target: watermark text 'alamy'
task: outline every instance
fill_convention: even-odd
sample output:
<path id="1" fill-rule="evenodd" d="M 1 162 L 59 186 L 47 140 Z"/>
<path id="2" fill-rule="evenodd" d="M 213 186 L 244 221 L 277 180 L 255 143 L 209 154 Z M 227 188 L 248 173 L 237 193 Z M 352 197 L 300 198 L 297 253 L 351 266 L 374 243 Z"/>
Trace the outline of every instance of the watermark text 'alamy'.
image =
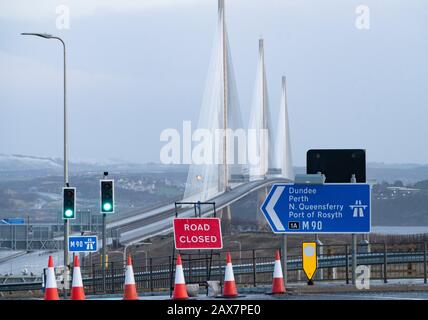
<path id="1" fill-rule="evenodd" d="M 160 141 L 165 142 L 160 151 L 160 161 L 164 164 L 203 164 L 207 165 L 224 163 L 224 144 L 226 141 L 226 164 L 254 165 L 258 165 L 263 157 L 268 154 L 268 131 L 265 129 L 214 129 L 212 130 L 199 128 L 192 132 L 191 121 L 183 121 L 182 133 L 173 128 L 169 128 L 162 131 L 160 135 Z"/>

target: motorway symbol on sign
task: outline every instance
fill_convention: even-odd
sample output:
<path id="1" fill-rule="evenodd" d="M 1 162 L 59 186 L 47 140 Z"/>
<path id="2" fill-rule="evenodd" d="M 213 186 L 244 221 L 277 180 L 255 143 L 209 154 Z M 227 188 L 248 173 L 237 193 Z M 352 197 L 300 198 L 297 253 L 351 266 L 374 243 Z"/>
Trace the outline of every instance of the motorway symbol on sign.
<path id="1" fill-rule="evenodd" d="M 371 214 L 370 201 L 371 195 L 370 185 L 357 183 L 358 184 L 322 184 L 318 185 L 298 184 L 277 184 L 273 186 L 263 204 L 261 209 L 272 229 L 274 233 L 369 233 L 371 225 Z"/>
<path id="2" fill-rule="evenodd" d="M 68 247 L 70 252 L 96 252 L 98 248 L 98 241 L 97 236 L 73 236 L 69 237 Z"/>
<path id="3" fill-rule="evenodd" d="M 304 242 L 302 245 L 302 266 L 305 273 L 309 281 L 311 281 L 316 271 L 317 267 L 317 261 L 316 242 Z"/>
<path id="4" fill-rule="evenodd" d="M 219 218 L 174 218 L 174 234 L 175 246 L 177 250 L 189 249 L 222 249 L 223 245 L 222 243 L 221 224 Z"/>

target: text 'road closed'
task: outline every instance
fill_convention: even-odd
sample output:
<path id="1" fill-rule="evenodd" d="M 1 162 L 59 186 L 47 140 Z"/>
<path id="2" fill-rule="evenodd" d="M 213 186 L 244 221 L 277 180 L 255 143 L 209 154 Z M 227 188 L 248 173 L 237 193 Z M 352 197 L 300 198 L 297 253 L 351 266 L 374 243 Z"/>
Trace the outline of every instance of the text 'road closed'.
<path id="1" fill-rule="evenodd" d="M 175 246 L 177 250 L 190 249 L 222 249 L 222 240 L 220 218 L 174 218 L 174 234 Z"/>

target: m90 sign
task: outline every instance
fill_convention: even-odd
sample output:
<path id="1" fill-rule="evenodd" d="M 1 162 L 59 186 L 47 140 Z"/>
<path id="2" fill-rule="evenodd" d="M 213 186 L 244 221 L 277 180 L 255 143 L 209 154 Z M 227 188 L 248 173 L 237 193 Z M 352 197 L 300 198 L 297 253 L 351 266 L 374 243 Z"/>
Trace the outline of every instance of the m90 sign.
<path id="1" fill-rule="evenodd" d="M 317 185 L 283 184 L 278 184 L 273 186 L 261 209 L 272 229 L 276 233 L 366 233 L 370 232 L 371 223 L 370 204 L 371 190 L 368 184 L 358 183 L 356 184 L 323 184 Z"/>

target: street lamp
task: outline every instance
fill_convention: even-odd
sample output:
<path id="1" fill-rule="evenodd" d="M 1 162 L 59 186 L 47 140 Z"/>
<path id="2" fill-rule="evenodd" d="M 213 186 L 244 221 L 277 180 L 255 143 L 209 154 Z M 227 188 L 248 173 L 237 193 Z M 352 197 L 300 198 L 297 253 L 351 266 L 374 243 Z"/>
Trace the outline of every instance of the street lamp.
<path id="1" fill-rule="evenodd" d="M 69 187 L 68 172 L 68 124 L 66 90 L 66 49 L 64 41 L 60 38 L 46 33 L 21 33 L 21 35 L 35 36 L 40 37 L 46 39 L 53 39 L 57 40 L 61 42 L 63 47 L 63 102 L 64 110 L 63 114 L 64 128 L 64 186 Z M 64 280 L 65 287 L 64 292 L 64 298 L 67 294 L 68 281 L 69 277 L 68 276 L 69 271 L 68 266 L 69 262 L 68 243 L 69 232 L 70 224 L 68 219 L 65 219 L 64 224 L 64 265 L 65 269 Z"/>
<path id="2" fill-rule="evenodd" d="M 135 243 L 132 243 L 125 245 L 124 249 L 123 254 L 124 267 L 126 268 L 126 262 L 127 264 L 126 257 L 126 252 L 128 247 L 135 244 L 136 246 L 141 245 L 150 245 L 153 243 L 151 242 L 139 242 Z M 147 261 L 147 253 L 146 255 L 146 263 Z"/>

